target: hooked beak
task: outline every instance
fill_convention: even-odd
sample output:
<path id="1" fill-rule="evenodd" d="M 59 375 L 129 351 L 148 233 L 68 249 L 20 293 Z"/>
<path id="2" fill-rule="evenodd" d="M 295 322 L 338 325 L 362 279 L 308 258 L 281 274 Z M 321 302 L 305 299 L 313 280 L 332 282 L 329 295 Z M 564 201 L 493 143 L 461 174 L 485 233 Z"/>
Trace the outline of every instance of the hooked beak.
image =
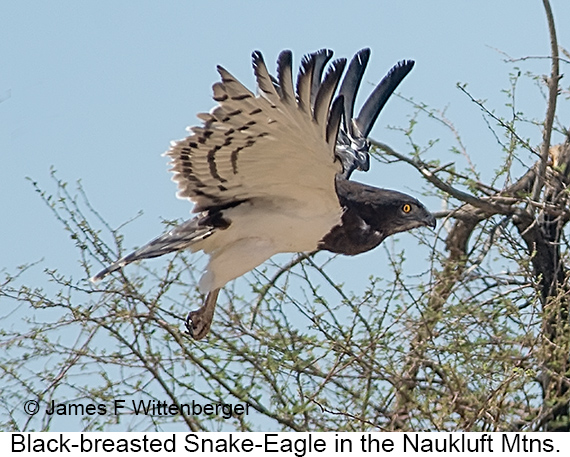
<path id="1" fill-rule="evenodd" d="M 425 225 L 433 229 L 437 228 L 436 227 L 436 219 L 433 214 L 429 213 L 426 219 L 425 220 Z"/>

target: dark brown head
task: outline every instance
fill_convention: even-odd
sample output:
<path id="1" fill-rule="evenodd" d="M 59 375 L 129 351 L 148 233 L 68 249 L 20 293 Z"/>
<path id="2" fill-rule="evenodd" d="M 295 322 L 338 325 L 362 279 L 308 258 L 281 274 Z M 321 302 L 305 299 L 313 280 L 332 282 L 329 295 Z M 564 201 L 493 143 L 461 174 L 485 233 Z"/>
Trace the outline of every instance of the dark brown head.
<path id="1" fill-rule="evenodd" d="M 339 200 L 344 209 L 341 223 L 333 228 L 320 242 L 319 248 L 342 254 L 353 255 L 368 251 L 376 247 L 387 237 L 393 234 L 424 226 L 435 228 L 436 224 L 435 217 L 414 197 L 395 191 L 377 188 L 341 178 L 337 180 L 336 187 Z"/>
<path id="2" fill-rule="evenodd" d="M 373 228 L 382 232 L 386 236 L 424 226 L 435 228 L 436 224 L 435 217 L 425 208 L 423 204 L 413 197 L 396 191 L 384 189 L 379 189 L 368 186 L 360 191 L 364 201 L 348 201 L 346 206 L 353 206 L 363 220 Z"/>

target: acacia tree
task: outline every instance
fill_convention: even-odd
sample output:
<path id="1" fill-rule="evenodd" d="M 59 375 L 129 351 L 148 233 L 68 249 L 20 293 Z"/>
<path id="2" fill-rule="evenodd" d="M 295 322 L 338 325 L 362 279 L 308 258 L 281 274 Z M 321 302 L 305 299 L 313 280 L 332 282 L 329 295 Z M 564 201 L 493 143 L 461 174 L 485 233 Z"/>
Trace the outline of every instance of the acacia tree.
<path id="1" fill-rule="evenodd" d="M 5 322 L 17 316 L 19 325 L 0 329 L 0 373 L 4 393 L 0 407 L 1 430 L 50 430 L 68 428 L 87 430 L 396 430 L 570 430 L 570 344 L 567 224 L 570 218 L 567 188 L 570 177 L 570 137 L 567 120 L 557 118 L 557 108 L 569 95 L 560 85 L 560 65 L 569 63 L 570 56 L 558 46 L 550 2 L 544 1 L 551 42 L 550 75 L 543 79 L 515 68 L 506 94 L 510 115 L 502 118 L 460 85 L 475 109 L 480 109 L 496 140 L 497 173 L 486 183 L 453 125 L 438 111 L 410 101 L 415 110 L 409 125 L 401 130 L 411 148 L 406 153 L 374 141 L 378 160 L 404 162 L 425 177 L 425 192 L 444 201 L 447 209 L 437 214 L 442 221 L 436 237 L 429 231 L 414 232 L 419 252 L 407 253 L 392 240 L 382 247 L 390 269 L 379 277 L 371 276 L 364 291 L 352 292 L 350 285 L 337 282 L 333 272 L 344 260 L 325 253 L 295 256 L 285 267 L 269 262 L 224 290 L 209 340 L 196 342 L 184 332 L 183 316 L 201 301 L 194 271 L 200 271 L 200 261 L 181 253 L 157 263 L 143 263 L 94 286 L 86 280 L 101 266 L 123 254 L 122 228 L 112 229 L 88 201 L 80 186 L 73 191 L 53 173 L 56 190 L 50 193 L 33 184 L 77 246 L 83 272 L 79 279 L 46 269 L 50 287 L 36 288 L 25 285 L 29 265 L 6 277 L 0 287 Z M 112 404 L 115 399 L 166 401 L 170 403 L 248 403 L 249 415 L 223 416 L 138 414 L 131 407 L 113 415 Z M 465 171 L 433 159 L 434 145 L 417 142 L 414 127 L 419 122 L 434 122 L 452 131 L 457 141 L 450 149 L 462 153 L 469 164 Z M 523 78 L 533 78 L 545 92 L 545 115 L 541 121 L 528 120 L 517 108 L 517 88 Z M 46 413 L 44 407 L 52 403 L 107 405 L 105 414 L 83 414 L 69 418 Z M 409 255 L 425 257 L 424 273 L 411 275 Z M 520 125 L 530 125 L 540 134 L 538 145 L 522 136 Z M 38 399 L 41 408 L 35 416 L 23 413 L 22 406 L 29 399 Z M 553 134 L 562 140 L 553 146 Z"/>

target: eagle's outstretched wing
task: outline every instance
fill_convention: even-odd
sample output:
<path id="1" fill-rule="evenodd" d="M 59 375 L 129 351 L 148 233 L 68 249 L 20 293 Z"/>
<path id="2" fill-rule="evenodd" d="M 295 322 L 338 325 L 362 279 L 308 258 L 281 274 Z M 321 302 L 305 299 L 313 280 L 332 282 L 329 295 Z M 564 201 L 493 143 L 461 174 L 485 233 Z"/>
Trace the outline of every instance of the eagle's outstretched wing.
<path id="1" fill-rule="evenodd" d="M 184 249 L 203 250 L 212 256 L 209 268 L 210 273 L 229 256 L 221 255 L 234 247 L 237 251 L 252 249 L 257 254 L 235 268 L 221 267 L 224 273 L 206 275 L 201 283 L 204 291 L 209 291 L 261 263 L 276 252 L 316 249 L 318 241 L 340 217 L 341 209 L 335 190 L 335 176 L 342 171 L 342 165 L 335 155 L 336 140 L 343 112 L 343 98 L 334 96 L 346 62 L 344 58 L 333 61 L 325 73 L 324 68 L 332 55 L 331 51 L 322 50 L 305 56 L 302 60 L 295 91 L 292 76 L 292 56 L 290 50 L 279 54 L 277 80 L 269 74 L 261 53 L 253 52 L 253 63 L 258 93 L 254 94 L 246 88 L 224 68 L 217 67 L 222 80 L 213 85 L 213 98 L 219 103 L 211 112 L 198 115 L 204 125 L 189 128 L 191 135 L 173 143 L 165 155 L 170 157 L 179 197 L 187 198 L 195 204 L 193 211 L 199 213 L 193 221 L 189 221 L 162 235 L 136 251 L 120 259 L 92 278 L 98 280 L 134 261 Z M 289 236 L 283 237 L 283 230 L 289 231 Z"/>
<path id="2" fill-rule="evenodd" d="M 335 161 L 335 146 L 342 113 L 342 99 L 332 100 L 345 65 L 345 59 L 334 60 L 321 83 L 322 61 L 320 52 L 303 58 L 295 92 L 292 77 L 292 58 L 290 50 L 279 54 L 277 84 L 273 83 L 260 52 L 253 53 L 253 65 L 257 81 L 258 95 L 253 94 L 222 67 L 217 67 L 222 80 L 213 86 L 214 98 L 219 104 L 210 113 L 198 115 L 205 124 L 190 129 L 191 136 L 173 143 L 166 155 L 171 158 L 173 177 L 179 188 L 178 196 L 195 202 L 194 213 L 214 207 L 221 207 L 256 198 L 275 199 L 294 199 L 305 203 L 308 196 L 316 192 L 333 204 L 336 197 L 334 190 L 334 175 L 341 171 L 341 164 Z"/>

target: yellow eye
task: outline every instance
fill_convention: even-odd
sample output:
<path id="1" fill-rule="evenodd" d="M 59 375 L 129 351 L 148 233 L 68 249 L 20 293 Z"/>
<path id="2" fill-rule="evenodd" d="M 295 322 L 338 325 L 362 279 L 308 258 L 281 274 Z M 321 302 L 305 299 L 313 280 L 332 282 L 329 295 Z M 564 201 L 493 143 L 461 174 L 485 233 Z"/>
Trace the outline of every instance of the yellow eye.
<path id="1" fill-rule="evenodd" d="M 404 204 L 402 208 L 402 210 L 404 213 L 408 213 L 411 212 L 412 208 L 410 204 Z"/>

